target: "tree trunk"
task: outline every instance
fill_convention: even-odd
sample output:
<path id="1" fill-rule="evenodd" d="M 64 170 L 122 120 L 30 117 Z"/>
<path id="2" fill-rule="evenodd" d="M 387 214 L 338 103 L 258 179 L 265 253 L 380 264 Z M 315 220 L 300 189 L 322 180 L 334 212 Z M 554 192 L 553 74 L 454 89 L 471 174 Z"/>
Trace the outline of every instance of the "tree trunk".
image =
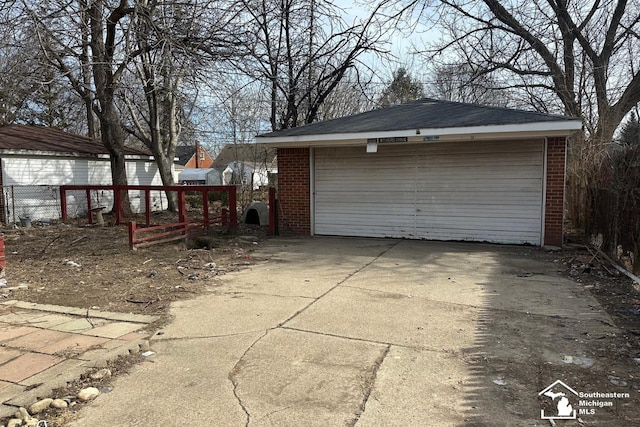
<path id="1" fill-rule="evenodd" d="M 175 147 L 170 157 L 166 155 L 159 149 L 153 150 L 153 152 L 161 179 L 164 186 L 173 186 L 175 183 L 171 168 L 173 162 L 168 159 L 173 159 L 175 153 Z M 167 198 L 167 210 L 173 212 L 177 211 L 177 192 L 166 191 L 165 193 Z M 158 146 L 157 148 L 162 148 Z"/>
<path id="2" fill-rule="evenodd" d="M 93 60 L 93 75 L 97 102 L 96 113 L 100 121 L 101 135 L 101 141 L 110 154 L 112 182 L 113 185 L 127 185 L 126 163 L 124 149 L 124 142 L 125 138 L 119 115 L 115 106 L 114 93 L 115 88 L 113 64 L 113 54 L 115 47 L 115 39 L 116 23 L 124 16 L 126 8 L 126 2 L 122 0 L 119 8 L 113 11 L 106 21 L 107 37 L 104 37 L 104 28 L 105 22 L 103 17 L 104 5 L 103 0 L 96 0 L 89 6 L 90 30 L 91 37 L 90 44 Z M 131 207 L 127 191 L 121 193 L 122 210 L 125 217 L 132 215 Z"/>

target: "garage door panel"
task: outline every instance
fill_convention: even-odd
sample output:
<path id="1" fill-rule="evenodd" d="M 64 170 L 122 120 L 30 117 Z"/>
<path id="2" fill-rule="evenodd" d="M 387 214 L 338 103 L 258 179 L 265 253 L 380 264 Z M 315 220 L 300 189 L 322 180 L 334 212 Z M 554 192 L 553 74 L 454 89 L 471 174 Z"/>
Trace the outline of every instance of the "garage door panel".
<path id="1" fill-rule="evenodd" d="M 508 231 L 500 231 L 484 230 L 482 231 L 441 229 L 441 230 L 428 229 L 423 232 L 419 232 L 411 236 L 407 236 L 407 238 L 417 238 L 431 240 L 445 240 L 488 242 L 510 244 L 520 244 L 527 243 L 531 240 L 535 239 L 538 233 L 528 233 Z"/>
<path id="2" fill-rule="evenodd" d="M 417 209 L 416 214 L 422 222 L 426 222 L 431 218 L 445 217 L 478 218 L 485 222 L 493 218 L 508 218 L 532 220 L 539 217 L 534 213 L 521 210 L 514 207 L 504 209 L 490 206 L 474 205 L 467 205 L 464 209 L 456 207 L 440 206 L 436 206 L 431 209 L 424 209 L 426 208 Z"/>
<path id="3" fill-rule="evenodd" d="M 371 204 L 375 206 L 379 209 L 384 207 L 380 205 L 382 201 L 387 205 L 391 204 L 402 205 L 407 204 L 414 210 L 415 202 L 407 200 L 414 194 L 408 192 L 388 193 L 360 192 L 358 197 L 346 192 L 325 192 L 316 192 L 316 205 L 320 210 L 325 203 L 336 204 L 340 204 L 358 206 L 361 204 Z M 390 209 L 394 208 L 391 206 L 386 206 Z M 330 205 L 326 208 L 333 209 Z"/>
<path id="4" fill-rule="evenodd" d="M 497 231 L 507 231 L 515 229 L 522 231 L 535 231 L 538 227 L 533 227 L 529 218 L 503 218 L 499 220 L 487 217 L 479 217 L 457 216 L 452 215 L 450 216 L 431 216 L 427 218 L 423 217 L 417 219 L 424 219 L 423 226 L 418 228 L 424 228 L 466 230 L 468 229 L 473 230 L 479 229 Z"/>
<path id="5" fill-rule="evenodd" d="M 502 198 L 502 204 L 531 204 L 539 206 L 539 194 L 528 189 L 520 188 L 513 188 L 519 194 L 506 194 L 499 192 L 483 192 L 457 191 L 452 195 L 452 189 L 443 189 L 436 191 L 419 191 L 415 193 L 418 204 L 425 203 L 446 203 L 464 200 L 461 204 L 469 203 L 470 204 L 482 204 L 495 205 L 490 201 L 498 198 Z"/>
<path id="6" fill-rule="evenodd" d="M 401 237 L 452 240 L 490 241 L 506 243 L 539 243 L 541 239 L 543 151 L 543 141 L 518 142 L 490 142 L 387 145 L 379 144 L 377 153 L 365 153 L 364 147 L 334 148 L 315 148 L 315 175 L 314 224 L 316 234 L 381 237 Z"/>

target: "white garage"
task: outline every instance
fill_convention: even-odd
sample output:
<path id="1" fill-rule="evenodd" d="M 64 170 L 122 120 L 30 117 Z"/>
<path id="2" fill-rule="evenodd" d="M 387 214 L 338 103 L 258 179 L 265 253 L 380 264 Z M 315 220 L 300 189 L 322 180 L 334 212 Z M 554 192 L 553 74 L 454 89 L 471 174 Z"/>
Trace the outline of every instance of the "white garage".
<path id="1" fill-rule="evenodd" d="M 359 147 L 341 148 L 314 148 L 314 182 L 313 217 L 315 234 L 324 235 L 416 238 L 434 240 L 457 240 L 539 244 L 542 232 L 543 180 L 543 160 L 544 140 L 512 144 L 503 142 L 414 144 L 398 146 L 380 144 L 377 153 L 367 153 Z"/>
<path id="2" fill-rule="evenodd" d="M 414 102 L 262 135 L 257 140 L 278 147 L 278 225 L 285 234 L 299 234 L 448 240 L 562 246 L 566 137 L 582 128 L 579 119 L 533 112 L 426 99 Z"/>

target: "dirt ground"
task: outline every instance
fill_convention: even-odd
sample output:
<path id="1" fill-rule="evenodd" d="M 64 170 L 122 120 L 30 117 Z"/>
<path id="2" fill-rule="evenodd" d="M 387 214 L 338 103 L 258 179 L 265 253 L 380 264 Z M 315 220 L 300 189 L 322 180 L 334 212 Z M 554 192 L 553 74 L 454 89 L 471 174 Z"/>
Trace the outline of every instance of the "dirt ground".
<path id="1" fill-rule="evenodd" d="M 132 251 L 128 246 L 128 231 L 126 226 L 86 226 L 80 222 L 76 224 L 63 224 L 5 229 L 6 273 L 6 287 L 0 287 L 0 298 L 119 312 L 165 315 L 171 301 L 193 297 L 216 286 L 219 276 L 251 264 L 255 261 L 253 252 L 265 238 L 266 230 L 260 227 L 242 226 L 235 235 L 218 233 L 189 240 L 157 245 Z"/>

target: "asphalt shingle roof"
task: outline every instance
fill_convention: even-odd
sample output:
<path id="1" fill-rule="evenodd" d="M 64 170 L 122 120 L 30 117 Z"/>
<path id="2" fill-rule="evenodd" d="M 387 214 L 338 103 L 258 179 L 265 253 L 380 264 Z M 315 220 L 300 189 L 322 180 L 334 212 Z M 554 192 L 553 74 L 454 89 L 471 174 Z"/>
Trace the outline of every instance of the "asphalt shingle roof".
<path id="1" fill-rule="evenodd" d="M 225 145 L 214 161 L 212 167 L 223 170 L 229 163 L 236 161 L 244 163 L 248 163 L 254 165 L 268 165 L 272 164 L 276 155 L 276 149 L 260 143 L 254 143 L 250 144 L 229 144 Z"/>
<path id="2" fill-rule="evenodd" d="M 195 153 L 195 146 L 177 146 L 176 149 L 175 155 L 178 159 L 177 164 L 184 166 L 191 158 Z"/>
<path id="3" fill-rule="evenodd" d="M 100 142 L 84 136 L 68 133 L 58 129 L 38 126 L 20 125 L 13 125 L 0 127 L 0 150 L 17 150 L 47 152 L 54 152 L 85 155 L 89 155 L 110 154 L 107 150 Z M 130 155 L 134 155 L 151 156 L 151 152 L 145 149 L 140 149 L 129 147 L 124 147 L 125 154 Z"/>
<path id="4" fill-rule="evenodd" d="M 423 98 L 416 101 L 322 122 L 318 122 L 303 126 L 266 133 L 259 137 L 276 137 L 314 135 L 342 133 L 356 133 L 394 131 L 417 129 L 431 129 L 521 124 L 575 120 L 577 118 L 512 109 Z"/>

